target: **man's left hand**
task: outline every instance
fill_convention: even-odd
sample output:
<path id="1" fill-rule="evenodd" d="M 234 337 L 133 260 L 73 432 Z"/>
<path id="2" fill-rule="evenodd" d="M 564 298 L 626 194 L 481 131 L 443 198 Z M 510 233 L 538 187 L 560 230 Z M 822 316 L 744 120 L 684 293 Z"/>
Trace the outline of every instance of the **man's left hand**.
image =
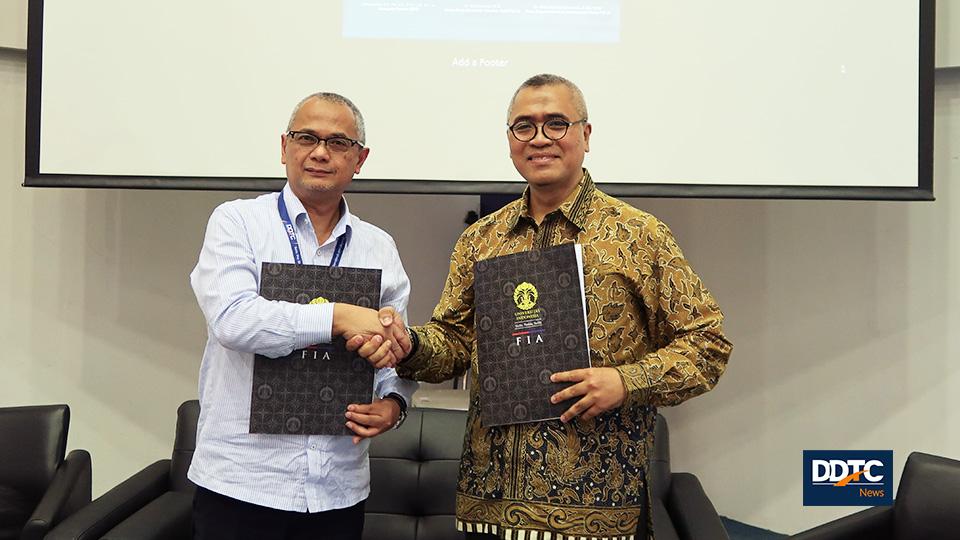
<path id="1" fill-rule="evenodd" d="M 399 418 L 400 412 L 400 406 L 395 399 L 378 399 L 369 404 L 349 404 L 345 415 L 348 419 L 346 426 L 356 434 L 353 438 L 353 443 L 358 444 L 362 439 L 376 436 L 393 428 Z"/>
<path id="2" fill-rule="evenodd" d="M 555 373 L 551 377 L 551 382 L 570 382 L 577 383 L 551 396 L 551 403 L 557 403 L 579 396 L 583 396 L 561 415 L 560 420 L 566 423 L 578 415 L 586 421 L 606 411 L 619 407 L 624 401 L 626 397 L 626 390 L 618 370 L 608 367 L 601 368 L 587 368 Z"/>

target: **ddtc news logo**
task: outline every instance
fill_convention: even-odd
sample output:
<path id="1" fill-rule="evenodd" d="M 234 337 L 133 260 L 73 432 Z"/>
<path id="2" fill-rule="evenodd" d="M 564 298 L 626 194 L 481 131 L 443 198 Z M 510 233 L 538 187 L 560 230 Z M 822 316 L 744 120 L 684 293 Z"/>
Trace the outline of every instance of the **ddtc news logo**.
<path id="1" fill-rule="evenodd" d="M 803 450 L 803 506 L 876 506 L 893 504 L 893 450 L 879 451 L 861 451 L 839 450 L 835 451 L 815 450 Z"/>

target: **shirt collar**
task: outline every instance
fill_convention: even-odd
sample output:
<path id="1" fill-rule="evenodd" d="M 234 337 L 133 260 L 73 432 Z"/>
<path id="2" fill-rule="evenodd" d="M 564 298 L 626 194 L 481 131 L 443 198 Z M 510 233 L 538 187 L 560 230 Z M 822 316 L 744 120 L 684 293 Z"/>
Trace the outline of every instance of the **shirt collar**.
<path id="1" fill-rule="evenodd" d="M 284 187 L 281 193 L 283 197 L 292 221 L 295 226 L 299 226 L 306 227 L 309 232 L 315 236 L 315 232 L 307 214 L 306 210 L 299 198 L 293 193 L 288 182 Z M 331 234 L 326 243 L 334 241 L 342 235 L 347 234 L 348 241 L 352 236 L 353 224 L 353 218 L 346 200 L 341 196 L 339 208 L 340 212 L 340 217 Z"/>
<path id="2" fill-rule="evenodd" d="M 588 170 L 584 168 L 582 177 L 577 186 L 567 199 L 558 208 L 562 215 L 582 231 L 585 227 L 585 217 L 590 205 L 595 187 Z M 530 189 L 528 185 L 524 191 L 519 204 L 507 218 L 507 222 L 511 230 L 517 226 L 521 217 L 534 221 L 529 206 Z"/>

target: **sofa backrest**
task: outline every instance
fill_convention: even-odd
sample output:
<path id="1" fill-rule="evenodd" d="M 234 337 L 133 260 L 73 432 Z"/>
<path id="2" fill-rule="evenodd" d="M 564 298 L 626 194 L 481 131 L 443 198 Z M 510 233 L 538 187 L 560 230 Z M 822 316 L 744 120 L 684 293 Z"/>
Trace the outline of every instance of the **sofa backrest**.
<path id="1" fill-rule="evenodd" d="M 657 413 L 654 434 L 654 444 L 649 456 L 649 474 L 652 496 L 656 499 L 665 499 L 669 490 L 671 475 L 669 437 L 669 430 L 665 418 Z"/>
<path id="2" fill-rule="evenodd" d="M 20 493 L 35 504 L 45 492 L 65 456 L 70 415 L 69 407 L 65 405 L 44 405 L 40 406 L 10 407 L 0 408 L 0 484 Z"/>
<path id="3" fill-rule="evenodd" d="M 654 431 L 654 444 L 649 450 L 648 471 L 651 499 L 649 503 L 649 510 L 654 529 L 657 533 L 658 540 L 674 540 L 678 537 L 667 508 L 666 502 L 671 484 L 671 477 L 669 431 L 665 418 L 657 413 Z M 637 536 L 645 539 L 647 527 L 642 521 L 638 526 Z"/>
<path id="4" fill-rule="evenodd" d="M 178 412 L 175 439 L 171 462 L 170 479 L 170 490 L 175 491 L 192 493 L 195 489 L 195 485 L 186 477 L 196 446 L 196 434 L 200 408 L 198 400 L 189 400 L 180 405 Z"/>
<path id="5" fill-rule="evenodd" d="M 380 435 L 372 440 L 370 448 L 371 492 L 366 504 L 366 513 L 363 539 L 368 540 L 388 538 L 395 540 L 462 540 L 463 535 L 455 530 L 455 495 L 466 420 L 466 411 L 411 408 L 404 424 L 401 428 Z"/>
<path id="6" fill-rule="evenodd" d="M 901 540 L 920 538 L 956 538 L 960 530 L 960 505 L 957 500 L 960 489 L 960 461 L 913 451 L 908 458 L 902 474 L 894 506 L 894 538 Z"/>

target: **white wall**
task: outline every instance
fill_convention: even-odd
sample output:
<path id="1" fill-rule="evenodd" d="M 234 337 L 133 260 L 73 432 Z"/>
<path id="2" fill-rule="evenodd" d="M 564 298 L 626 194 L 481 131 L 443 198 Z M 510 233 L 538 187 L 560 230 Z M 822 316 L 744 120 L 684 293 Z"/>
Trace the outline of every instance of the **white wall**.
<path id="1" fill-rule="evenodd" d="M 960 458 L 960 317 L 960 154 L 960 73 L 940 72 L 937 83 L 935 189 L 938 200 L 933 203 L 632 200 L 670 223 L 689 258 L 723 306 L 735 351 L 728 371 L 715 391 L 666 413 L 671 421 L 674 468 L 697 472 L 722 514 L 785 532 L 795 532 L 854 509 L 802 507 L 800 454 L 803 449 L 894 449 L 898 472 L 911 449 Z M 25 57 L 18 53 L 0 50 L 0 227 L 7 232 L 0 235 L 0 406 L 66 401 L 74 410 L 69 446 L 92 451 L 95 493 L 101 493 L 150 462 L 170 455 L 176 405 L 196 395 L 196 377 L 205 331 L 187 281 L 210 209 L 237 195 L 226 193 L 44 189 L 22 189 Z M 413 283 L 412 320 L 423 321 L 436 301 L 464 212 L 476 206 L 476 197 L 446 196 L 431 197 L 355 195 L 350 198 L 354 211 L 393 232 Z M 603 163 L 588 163 L 597 178 L 603 178 Z"/>
<path id="2" fill-rule="evenodd" d="M 5 48 L 22 49 L 26 49 L 27 9 L 27 5 L 26 0 L 5 0 L 0 3 L 0 47 Z"/>
<path id="3" fill-rule="evenodd" d="M 633 201 L 670 223 L 689 258 L 723 307 L 734 351 L 727 373 L 713 392 L 664 412 L 670 421 L 674 469 L 695 471 L 722 513 L 784 532 L 794 532 L 851 512 L 852 508 L 802 507 L 801 458 L 803 449 L 893 449 L 897 480 L 906 457 L 914 449 L 960 459 L 960 234 L 960 72 L 940 72 L 937 79 L 936 106 L 935 203 L 812 201 Z"/>
<path id="4" fill-rule="evenodd" d="M 936 7 L 937 30 L 936 39 L 936 53 L 935 66 L 940 67 L 960 67 L 960 4 L 954 0 L 938 0 Z"/>

